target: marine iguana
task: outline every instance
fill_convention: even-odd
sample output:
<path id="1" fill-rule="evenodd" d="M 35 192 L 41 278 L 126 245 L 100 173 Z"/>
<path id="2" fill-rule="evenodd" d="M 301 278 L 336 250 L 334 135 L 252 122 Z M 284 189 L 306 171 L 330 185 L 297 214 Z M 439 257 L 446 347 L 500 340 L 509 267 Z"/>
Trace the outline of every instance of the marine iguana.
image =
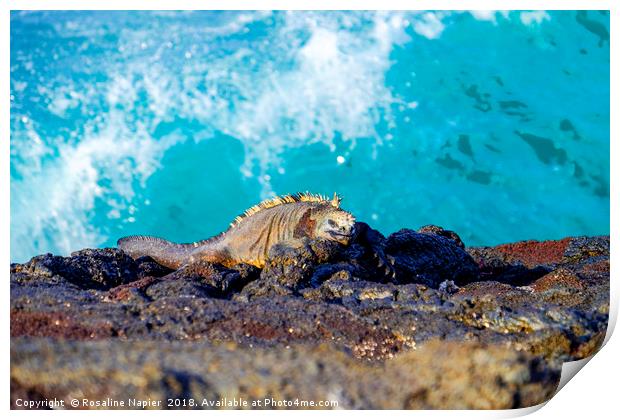
<path id="1" fill-rule="evenodd" d="M 248 209 L 234 220 L 226 231 L 206 240 L 190 243 L 174 243 L 161 238 L 150 236 L 127 236 L 118 240 L 117 246 L 133 258 L 149 256 L 161 265 L 174 269 L 200 261 L 215 263 L 230 267 L 243 262 L 263 269 L 270 248 L 276 244 L 283 244 L 294 247 L 302 247 L 307 240 L 321 238 L 347 245 L 355 233 L 355 219 L 353 215 L 340 208 L 341 199 L 336 193 L 331 200 L 325 196 L 308 193 L 298 193 L 268 199 Z"/>

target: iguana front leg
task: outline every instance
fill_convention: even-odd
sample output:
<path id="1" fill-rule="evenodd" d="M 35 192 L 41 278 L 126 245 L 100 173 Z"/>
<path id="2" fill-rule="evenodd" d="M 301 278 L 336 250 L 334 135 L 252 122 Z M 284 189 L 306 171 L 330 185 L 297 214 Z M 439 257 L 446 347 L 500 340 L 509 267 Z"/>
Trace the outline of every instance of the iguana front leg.
<path id="1" fill-rule="evenodd" d="M 385 276 L 394 279 L 396 276 L 396 271 L 394 266 L 395 262 L 394 257 L 385 253 L 383 246 L 371 246 L 372 251 L 373 255 L 372 256 L 376 263 L 377 268 L 381 270 L 385 273 Z"/>
<path id="2" fill-rule="evenodd" d="M 382 275 L 385 277 L 394 279 L 396 276 L 396 271 L 394 265 L 395 261 L 393 257 L 385 253 L 385 237 L 379 232 L 371 228 L 365 223 L 357 222 L 356 227 L 357 234 L 354 240 L 365 248 L 369 250 L 367 257 L 374 265 L 374 269 L 378 270 L 377 274 Z"/>

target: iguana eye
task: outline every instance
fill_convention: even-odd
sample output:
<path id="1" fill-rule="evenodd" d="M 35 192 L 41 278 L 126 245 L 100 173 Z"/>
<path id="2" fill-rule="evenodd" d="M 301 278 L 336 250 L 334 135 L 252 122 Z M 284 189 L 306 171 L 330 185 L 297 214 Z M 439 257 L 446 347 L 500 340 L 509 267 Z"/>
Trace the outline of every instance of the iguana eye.
<path id="1" fill-rule="evenodd" d="M 328 218 L 327 222 L 330 227 L 337 227 L 336 221 L 335 223 L 334 220 L 330 219 L 329 219 Z"/>

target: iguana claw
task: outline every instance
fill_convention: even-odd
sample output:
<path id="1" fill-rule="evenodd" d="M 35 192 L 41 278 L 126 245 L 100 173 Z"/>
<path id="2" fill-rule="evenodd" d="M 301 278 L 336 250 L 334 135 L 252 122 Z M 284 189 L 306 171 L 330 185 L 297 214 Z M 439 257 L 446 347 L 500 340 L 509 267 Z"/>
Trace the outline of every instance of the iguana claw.
<path id="1" fill-rule="evenodd" d="M 391 256 L 386 254 L 380 249 L 373 249 L 373 257 L 377 262 L 376 267 L 380 269 L 384 268 L 383 272 L 386 277 L 391 277 L 393 280 L 396 276 L 396 273 L 394 265 L 395 259 Z"/>

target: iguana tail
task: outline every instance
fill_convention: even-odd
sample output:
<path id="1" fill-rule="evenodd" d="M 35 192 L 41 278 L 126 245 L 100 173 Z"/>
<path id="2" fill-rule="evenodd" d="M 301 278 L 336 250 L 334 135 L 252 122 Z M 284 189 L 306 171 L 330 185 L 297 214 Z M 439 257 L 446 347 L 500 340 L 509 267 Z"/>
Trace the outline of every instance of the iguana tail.
<path id="1" fill-rule="evenodd" d="M 129 236 L 121 238 L 117 241 L 117 247 L 135 259 L 144 256 L 148 256 L 152 258 L 160 264 L 169 268 L 176 269 L 188 262 L 190 254 L 202 243 L 194 243 L 180 244 L 171 242 L 158 237 L 137 235 L 135 236 Z"/>

